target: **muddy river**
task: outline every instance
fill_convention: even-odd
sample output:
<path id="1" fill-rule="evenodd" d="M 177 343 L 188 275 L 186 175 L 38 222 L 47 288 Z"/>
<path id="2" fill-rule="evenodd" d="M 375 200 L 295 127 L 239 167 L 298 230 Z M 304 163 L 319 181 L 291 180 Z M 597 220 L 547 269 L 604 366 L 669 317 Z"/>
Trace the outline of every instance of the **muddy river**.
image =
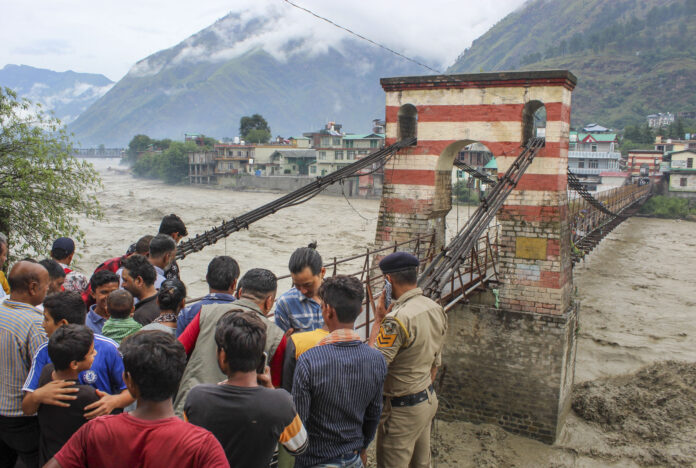
<path id="1" fill-rule="evenodd" d="M 573 410 L 556 445 L 550 446 L 506 433 L 495 426 L 437 422 L 433 431 L 434 466 L 537 466 L 560 467 L 642 466 L 696 466 L 696 223 L 631 217 L 612 232 L 586 260 L 575 267 L 574 276 L 581 304 Z M 243 271 L 255 267 L 266 267 L 281 275 L 287 274 L 287 260 L 294 249 L 316 240 L 325 259 L 335 256 L 339 258 L 363 252 L 374 240 L 378 201 L 319 196 L 304 204 L 281 211 L 180 262 L 182 277 L 192 297 L 207 293 L 204 277 L 207 264 L 214 255 L 227 254 L 237 259 Z M 191 235 L 277 198 L 279 194 L 242 192 L 185 186 L 175 187 L 152 181 L 137 180 L 106 168 L 118 166 L 115 160 L 97 160 L 95 165 L 102 173 L 105 187 L 99 196 L 106 216 L 102 221 L 81 223 L 88 239 L 76 266 L 89 273 L 100 261 L 123 253 L 129 244 L 145 234 L 155 234 L 163 215 L 174 212 L 183 218 Z M 450 233 L 463 224 L 471 208 L 460 207 L 451 211 L 447 221 Z M 280 289 L 290 287 L 286 281 Z"/>

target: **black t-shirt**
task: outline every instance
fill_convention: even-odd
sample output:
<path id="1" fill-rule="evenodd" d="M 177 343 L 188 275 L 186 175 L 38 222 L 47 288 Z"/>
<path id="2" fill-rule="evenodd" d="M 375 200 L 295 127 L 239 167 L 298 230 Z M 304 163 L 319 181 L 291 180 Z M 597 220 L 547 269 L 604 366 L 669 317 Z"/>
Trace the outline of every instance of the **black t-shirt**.
<path id="1" fill-rule="evenodd" d="M 281 434 L 293 421 L 297 413 L 290 394 L 282 389 L 271 389 L 263 387 L 240 387 L 229 385 L 204 384 L 195 386 L 188 394 L 184 409 L 185 416 L 188 421 L 212 432 L 221 444 L 227 456 L 230 465 L 248 468 L 263 468 L 269 466 Z"/>
<path id="2" fill-rule="evenodd" d="M 37 413 L 40 430 L 39 449 L 39 465 L 42 466 L 57 453 L 75 432 L 88 421 L 84 418 L 84 407 L 99 400 L 94 387 L 87 385 L 79 385 L 75 383 L 74 388 L 78 388 L 78 392 L 73 394 L 78 398 L 69 402 L 71 407 L 62 407 L 44 404 L 40 405 Z M 52 381 L 53 364 L 49 363 L 43 368 L 39 380 L 39 387 Z"/>

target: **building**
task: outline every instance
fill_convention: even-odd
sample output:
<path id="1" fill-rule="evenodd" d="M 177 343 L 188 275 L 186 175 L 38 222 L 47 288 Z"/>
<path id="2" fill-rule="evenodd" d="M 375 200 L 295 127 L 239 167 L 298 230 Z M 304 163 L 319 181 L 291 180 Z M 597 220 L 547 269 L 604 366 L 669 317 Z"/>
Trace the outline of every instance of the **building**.
<path id="1" fill-rule="evenodd" d="M 593 191 L 602 184 L 601 173 L 606 172 L 615 172 L 620 170 L 621 155 L 618 151 L 618 141 L 616 133 L 606 132 L 604 127 L 593 124 L 592 129 L 602 128 L 602 131 L 584 132 L 570 131 L 569 139 L 568 167 L 589 190 Z"/>
<path id="2" fill-rule="evenodd" d="M 318 137 L 315 136 L 310 139 L 315 142 L 319 142 L 320 146 L 314 148 L 317 152 L 317 158 L 316 163 L 310 166 L 310 175 L 317 176 L 324 176 L 350 164 L 357 160 L 361 159 L 384 146 L 384 134 L 369 133 L 371 134 L 345 134 L 337 136 L 332 134 L 328 135 L 322 134 Z"/>
<path id="3" fill-rule="evenodd" d="M 653 182 L 658 182 L 662 176 L 661 165 L 663 161 L 663 153 L 658 150 L 629 150 L 627 158 L 626 165 L 632 179 L 635 180 L 641 176 L 641 171 L 653 179 Z"/>
<path id="4" fill-rule="evenodd" d="M 665 153 L 688 150 L 696 150 L 696 140 L 690 139 L 681 140 L 675 139 L 668 139 L 661 136 L 656 136 L 654 146 L 656 151 L 660 151 Z"/>
<path id="5" fill-rule="evenodd" d="M 266 171 L 266 175 L 280 175 L 305 176 L 309 175 L 309 169 L 310 165 L 316 162 L 316 150 L 312 149 L 308 149 L 286 148 L 288 149 L 276 150 L 271 154 L 269 167 Z"/>
<path id="6" fill-rule="evenodd" d="M 216 151 L 201 151 L 199 152 L 192 152 L 188 153 L 189 169 L 189 184 L 217 184 L 217 177 L 215 171 L 217 162 L 215 161 Z"/>
<path id="7" fill-rule="evenodd" d="M 658 128 L 665 127 L 669 125 L 674 122 L 675 118 L 673 113 L 668 112 L 666 113 L 662 113 L 652 114 L 647 116 L 648 126 L 651 128 Z"/>
<path id="8" fill-rule="evenodd" d="M 670 196 L 675 196 L 696 199 L 696 166 L 694 163 L 696 159 L 696 150 L 684 150 L 675 152 L 669 153 L 670 159 L 671 157 L 668 190 Z"/>

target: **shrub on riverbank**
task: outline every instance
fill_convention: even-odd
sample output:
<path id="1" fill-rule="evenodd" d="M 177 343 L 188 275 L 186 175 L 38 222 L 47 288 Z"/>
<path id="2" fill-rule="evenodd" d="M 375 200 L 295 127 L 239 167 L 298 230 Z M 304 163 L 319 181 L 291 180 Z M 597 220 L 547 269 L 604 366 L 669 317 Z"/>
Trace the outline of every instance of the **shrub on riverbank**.
<path id="1" fill-rule="evenodd" d="M 660 196 L 654 196 L 647 201 L 640 209 L 640 213 L 643 214 L 660 218 L 673 219 L 685 219 L 690 216 L 696 216 L 696 205 L 687 199 L 674 197 Z"/>
<path id="2" fill-rule="evenodd" d="M 192 151 L 196 151 L 200 149 L 195 143 L 189 142 L 185 143 L 177 142 L 171 142 L 170 146 L 164 151 L 144 154 L 135 162 L 132 169 L 134 175 L 138 177 L 155 178 L 160 179 L 171 184 L 182 183 L 188 176 L 188 152 Z"/>

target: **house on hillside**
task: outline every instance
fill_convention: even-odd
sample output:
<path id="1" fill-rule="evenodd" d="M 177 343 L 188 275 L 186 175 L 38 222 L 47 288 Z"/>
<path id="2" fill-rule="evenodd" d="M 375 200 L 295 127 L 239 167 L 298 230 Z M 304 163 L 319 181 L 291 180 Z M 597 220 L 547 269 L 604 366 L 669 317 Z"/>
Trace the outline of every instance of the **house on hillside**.
<path id="1" fill-rule="evenodd" d="M 648 126 L 651 128 L 657 128 L 666 127 L 675 121 L 675 117 L 673 113 L 666 112 L 668 113 L 663 113 L 651 114 L 647 116 Z"/>
<path id="2" fill-rule="evenodd" d="M 696 140 L 684 140 L 663 138 L 663 137 L 659 135 L 655 137 L 655 142 L 654 147 L 656 151 L 660 151 L 665 153 L 688 150 L 696 150 Z"/>
<path id="3" fill-rule="evenodd" d="M 668 191 L 670 196 L 674 196 L 687 198 L 696 199 L 696 150 L 684 150 L 675 152 L 668 154 L 671 158 Z"/>
<path id="4" fill-rule="evenodd" d="M 266 175 L 306 176 L 309 175 L 309 169 L 310 165 L 316 162 L 316 150 L 312 149 L 284 149 L 274 151 L 270 157 L 269 168 L 266 169 Z"/>
<path id="5" fill-rule="evenodd" d="M 601 183 L 601 172 L 619 172 L 621 155 L 618 151 L 618 139 L 616 133 L 610 132 L 604 132 L 605 128 L 594 124 L 591 128 L 594 132 L 580 132 L 570 131 L 569 138 L 568 167 L 588 189 L 594 192 Z M 599 131 L 600 127 L 604 130 Z"/>

